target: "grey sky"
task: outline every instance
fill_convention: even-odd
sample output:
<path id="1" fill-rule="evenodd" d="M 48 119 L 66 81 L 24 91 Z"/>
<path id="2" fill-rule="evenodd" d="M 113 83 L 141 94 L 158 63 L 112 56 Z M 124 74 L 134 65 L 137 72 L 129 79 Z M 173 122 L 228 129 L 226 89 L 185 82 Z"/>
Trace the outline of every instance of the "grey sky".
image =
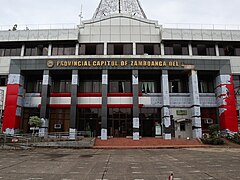
<path id="1" fill-rule="evenodd" d="M 166 23 L 186 23 L 209 24 L 240 24 L 240 1 L 238 0 L 139 0 L 148 18 L 149 19 L 158 20 L 159 24 Z M 1 0 L 0 9 L 0 25 L 10 25 L 17 24 L 21 25 L 30 24 L 45 24 L 68 23 L 78 24 L 80 20 L 78 16 L 81 8 L 81 3 L 83 6 L 83 19 L 87 20 L 91 18 L 100 1 L 101 0 Z"/>

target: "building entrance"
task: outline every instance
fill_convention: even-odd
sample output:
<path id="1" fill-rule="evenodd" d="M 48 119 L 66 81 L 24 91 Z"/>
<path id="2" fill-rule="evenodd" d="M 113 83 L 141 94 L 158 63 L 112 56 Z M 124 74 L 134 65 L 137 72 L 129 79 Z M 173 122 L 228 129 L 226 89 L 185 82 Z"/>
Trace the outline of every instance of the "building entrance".
<path id="1" fill-rule="evenodd" d="M 150 137 L 161 136 L 162 134 L 160 129 L 159 131 L 159 127 L 161 130 L 160 124 L 161 126 L 161 113 L 159 108 L 141 108 L 140 111 L 140 136 L 145 137 Z"/>
<path id="2" fill-rule="evenodd" d="M 132 110 L 129 108 L 109 108 L 108 113 L 108 136 L 117 137 L 121 137 L 132 136 Z"/>

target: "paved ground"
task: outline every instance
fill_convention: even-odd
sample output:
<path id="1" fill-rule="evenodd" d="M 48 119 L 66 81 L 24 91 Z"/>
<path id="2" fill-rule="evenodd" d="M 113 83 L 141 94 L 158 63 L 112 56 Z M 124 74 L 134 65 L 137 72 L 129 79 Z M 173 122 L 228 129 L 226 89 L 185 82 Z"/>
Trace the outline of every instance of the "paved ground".
<path id="1" fill-rule="evenodd" d="M 22 150 L 0 150 L 0 179 L 23 180 L 42 180 L 99 180 L 103 179 L 108 180 L 166 180 L 172 171 L 176 179 L 192 180 L 201 179 L 217 179 L 221 180 L 236 179 L 240 179 L 240 148 L 197 148 L 195 149 L 153 149 L 149 150 L 139 149 L 123 150 L 79 149 L 48 149 Z"/>

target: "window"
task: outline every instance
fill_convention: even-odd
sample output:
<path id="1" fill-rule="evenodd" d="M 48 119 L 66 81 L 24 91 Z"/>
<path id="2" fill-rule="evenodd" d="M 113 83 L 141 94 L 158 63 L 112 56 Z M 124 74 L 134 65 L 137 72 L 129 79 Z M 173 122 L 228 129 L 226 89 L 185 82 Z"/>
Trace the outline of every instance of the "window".
<path id="1" fill-rule="evenodd" d="M 36 80 L 32 81 L 34 80 L 29 80 L 28 82 L 27 80 L 26 88 L 26 92 L 29 93 L 40 93 L 42 89 L 42 80 Z"/>
<path id="2" fill-rule="evenodd" d="M 220 56 L 240 56 L 240 44 L 235 42 L 230 42 L 232 43 L 225 43 L 219 44 L 219 50 Z"/>
<path id="3" fill-rule="evenodd" d="M 180 131 L 185 131 L 186 129 L 185 122 L 180 122 Z"/>
<path id="4" fill-rule="evenodd" d="M 88 80 L 84 81 L 80 81 L 80 92 L 89 93 L 97 93 L 102 91 L 102 84 L 100 80 Z"/>
<path id="5" fill-rule="evenodd" d="M 71 80 L 56 80 L 52 82 L 52 89 L 51 87 L 52 92 L 56 92 L 61 93 L 66 92 L 64 93 L 69 92 L 67 93 L 71 92 Z"/>
<path id="6" fill-rule="evenodd" d="M 79 47 L 79 55 L 103 55 L 104 53 L 104 44 L 94 44 L 88 43 L 90 44 L 80 44 Z"/>
<path id="7" fill-rule="evenodd" d="M 156 93 L 157 83 L 158 82 L 152 81 L 143 81 L 145 82 L 140 82 L 139 84 L 139 88 L 141 88 L 141 91 L 139 92 L 146 93 Z"/>
<path id="8" fill-rule="evenodd" d="M 76 44 L 74 43 L 63 43 L 61 44 L 53 44 L 52 49 L 52 55 L 75 55 Z"/>
<path id="9" fill-rule="evenodd" d="M 0 77 L 0 86 L 6 86 L 7 84 L 8 76 L 2 75 Z"/>
<path id="10" fill-rule="evenodd" d="M 235 93 L 236 95 L 240 95 L 240 76 L 238 75 L 233 75 L 233 81 Z"/>
<path id="11" fill-rule="evenodd" d="M 20 56 L 21 54 L 21 50 L 22 46 L 20 43 L 19 45 L 13 44 L 5 44 L 7 45 L 3 44 L 0 44 L 0 56 Z"/>
<path id="12" fill-rule="evenodd" d="M 136 48 L 137 55 L 159 55 L 161 54 L 160 45 L 161 44 L 136 44 L 136 46 L 137 50 Z"/>
<path id="13" fill-rule="evenodd" d="M 200 80 L 199 83 L 199 93 L 213 93 L 214 91 L 213 82 L 207 81 L 208 80 L 203 81 L 205 80 Z"/>
<path id="14" fill-rule="evenodd" d="M 110 80 L 109 87 L 109 92 L 112 93 L 127 93 L 131 92 L 131 81 L 124 80 L 120 81 L 122 80 Z"/>
<path id="15" fill-rule="evenodd" d="M 193 43 L 192 45 L 193 55 L 208 56 L 216 56 L 215 45 L 216 44 L 208 44 L 210 43 L 203 44 L 199 44 Z"/>
<path id="16" fill-rule="evenodd" d="M 132 55 L 133 53 L 133 45 L 129 43 L 130 44 L 122 44 L 124 43 L 114 44 L 110 43 L 109 45 L 108 43 L 108 51 L 107 49 L 108 55 Z"/>
<path id="17" fill-rule="evenodd" d="M 172 93 L 187 93 L 189 92 L 188 87 L 188 82 L 181 79 L 173 79 L 169 81 L 169 92 Z"/>
<path id="18" fill-rule="evenodd" d="M 164 45 L 164 49 L 165 55 L 187 55 L 189 54 L 188 49 L 188 43 L 186 42 L 179 43 L 171 42 L 165 42 Z"/>
<path id="19" fill-rule="evenodd" d="M 48 54 L 48 45 L 26 45 L 25 47 L 25 51 L 24 55 L 27 56 L 47 56 Z"/>

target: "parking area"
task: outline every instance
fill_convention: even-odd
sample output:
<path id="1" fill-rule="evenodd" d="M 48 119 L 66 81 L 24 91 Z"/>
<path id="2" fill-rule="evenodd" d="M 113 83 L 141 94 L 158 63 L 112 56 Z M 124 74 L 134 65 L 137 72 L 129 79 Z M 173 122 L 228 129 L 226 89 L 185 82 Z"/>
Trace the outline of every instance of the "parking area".
<path id="1" fill-rule="evenodd" d="M 240 149 L 228 148 L 198 148 L 194 149 L 153 149 L 149 150 L 145 149 L 117 150 L 85 149 L 46 149 L 24 150 L 0 150 L 0 179 L 37 180 L 45 179 L 62 180 L 117 180 L 163 180 L 168 179 L 169 174 L 174 173 L 174 179 L 194 180 L 197 179 L 217 179 L 221 180 L 232 179 L 240 179 L 240 175 L 239 171 L 240 167 Z"/>

